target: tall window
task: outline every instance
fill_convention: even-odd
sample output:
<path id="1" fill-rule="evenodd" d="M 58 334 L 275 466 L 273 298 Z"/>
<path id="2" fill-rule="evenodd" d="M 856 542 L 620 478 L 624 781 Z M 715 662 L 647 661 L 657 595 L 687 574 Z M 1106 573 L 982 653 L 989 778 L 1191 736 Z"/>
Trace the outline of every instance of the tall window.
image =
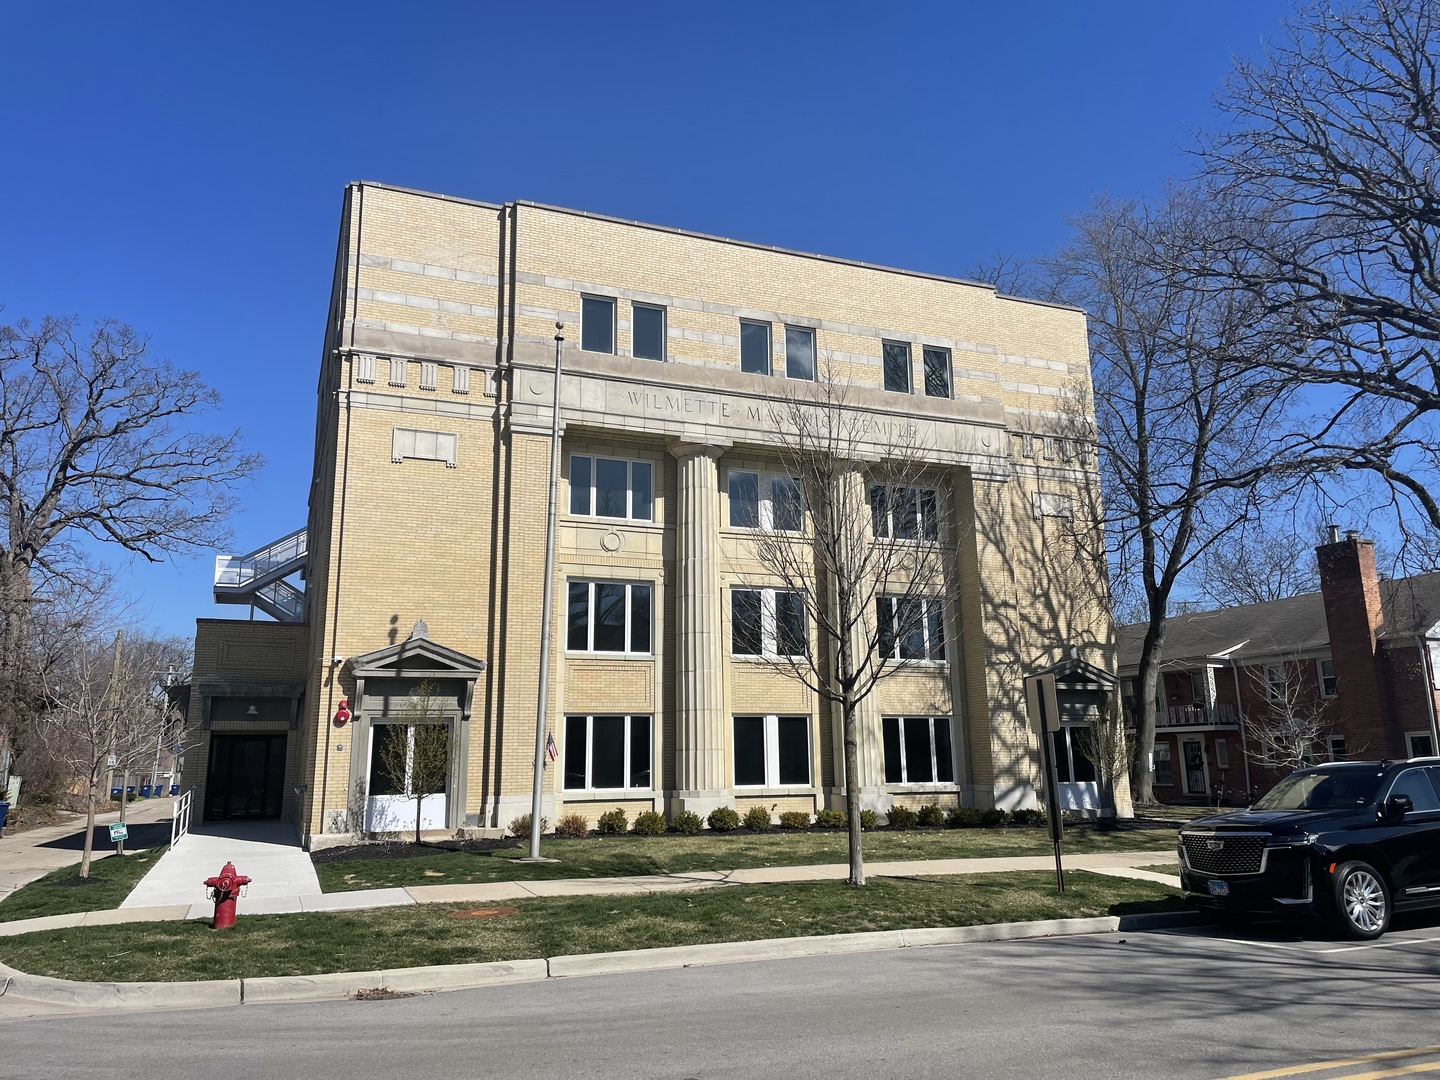
<path id="1" fill-rule="evenodd" d="M 816 377 L 815 358 L 815 335 L 812 329 L 786 326 L 786 376 L 791 379 L 814 381 Z"/>
<path id="2" fill-rule="evenodd" d="M 664 307 L 636 303 L 632 305 L 632 353 L 633 357 L 661 361 L 665 360 L 666 318 L 666 311 Z"/>
<path id="3" fill-rule="evenodd" d="M 1171 755 L 1171 747 L 1169 743 L 1157 741 L 1154 746 L 1154 758 L 1155 786 L 1174 786 L 1173 765 Z"/>
<path id="4" fill-rule="evenodd" d="M 745 372 L 767 375 L 771 373 L 771 326 L 767 323 L 760 323 L 741 320 L 739 325 L 740 331 L 741 370 Z"/>
<path id="5" fill-rule="evenodd" d="M 1327 698 L 1334 698 L 1337 694 L 1338 680 L 1336 674 L 1333 659 L 1319 659 L 1316 664 L 1321 696 Z"/>
<path id="6" fill-rule="evenodd" d="M 648 654 L 651 650 L 651 619 L 652 588 L 650 584 L 588 581 L 572 581 L 568 583 L 567 649 L 576 652 L 629 653 Z"/>
<path id="7" fill-rule="evenodd" d="M 805 716 L 778 716 L 773 714 L 761 716 L 734 716 L 734 783 L 736 787 L 762 787 L 807 786 L 811 783 L 809 740 L 810 718 Z"/>
<path id="8" fill-rule="evenodd" d="M 1055 757 L 1058 782 L 1094 782 L 1097 778 L 1095 766 L 1087 755 L 1084 742 L 1078 732 L 1084 729 L 1063 725 L 1059 730 L 1051 732 L 1052 746 Z"/>
<path id="9" fill-rule="evenodd" d="M 564 757 L 564 788 L 570 790 L 631 789 L 650 789 L 652 784 L 651 717 L 643 715 L 570 715 L 566 717 Z"/>
<path id="10" fill-rule="evenodd" d="M 954 783 L 954 772 L 950 717 L 883 717 L 882 725 L 885 778 L 886 784 Z"/>
<path id="11" fill-rule="evenodd" d="M 951 369 L 951 356 L 949 350 L 938 348 L 925 347 L 923 351 L 925 388 L 926 395 L 933 397 L 950 398 L 952 394 Z"/>
<path id="12" fill-rule="evenodd" d="M 911 358 L 910 347 L 907 343 L 883 342 L 883 370 L 884 388 L 888 391 L 909 393 L 911 378 Z"/>
<path id="13" fill-rule="evenodd" d="M 932 597 L 880 597 L 875 601 L 880 656 L 887 659 L 943 661 L 946 657 L 942 600 Z"/>
<path id="14" fill-rule="evenodd" d="M 888 538 L 908 540 L 922 539 L 933 540 L 938 538 L 938 503 L 936 490 L 871 484 L 869 491 L 874 535 L 878 538 Z"/>
<path id="15" fill-rule="evenodd" d="M 728 474 L 729 525 L 739 528 L 763 528 L 767 530 L 800 532 L 803 528 L 804 513 L 801 484 L 797 478 L 731 469 Z"/>
<path id="16" fill-rule="evenodd" d="M 1267 700 L 1273 703 L 1283 702 L 1285 698 L 1286 681 L 1284 665 L 1266 665 L 1264 670 L 1265 674 Z"/>
<path id="17" fill-rule="evenodd" d="M 770 589 L 731 588 L 731 606 L 732 654 L 739 656 L 802 656 L 807 654 L 807 623 L 803 599 L 799 593 Z"/>
<path id="18" fill-rule="evenodd" d="M 570 495 L 570 514 L 575 515 L 620 518 L 649 521 L 653 519 L 653 467 L 650 462 L 572 454 L 569 485 Z"/>
<path id="19" fill-rule="evenodd" d="M 582 319 L 581 348 L 586 351 L 606 353 L 613 353 L 615 340 L 615 300 L 611 298 L 582 296 Z"/>

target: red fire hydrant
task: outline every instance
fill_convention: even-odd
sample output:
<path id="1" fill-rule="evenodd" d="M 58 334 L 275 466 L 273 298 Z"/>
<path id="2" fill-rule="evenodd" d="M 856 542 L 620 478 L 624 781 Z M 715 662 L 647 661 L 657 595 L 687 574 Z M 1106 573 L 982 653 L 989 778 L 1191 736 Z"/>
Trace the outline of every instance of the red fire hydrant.
<path id="1" fill-rule="evenodd" d="M 249 884 L 252 879 L 238 873 L 233 862 L 227 862 L 218 875 L 207 879 L 204 883 L 215 903 L 215 907 L 212 928 L 217 929 L 234 927 L 236 912 L 236 898 L 241 887 Z"/>

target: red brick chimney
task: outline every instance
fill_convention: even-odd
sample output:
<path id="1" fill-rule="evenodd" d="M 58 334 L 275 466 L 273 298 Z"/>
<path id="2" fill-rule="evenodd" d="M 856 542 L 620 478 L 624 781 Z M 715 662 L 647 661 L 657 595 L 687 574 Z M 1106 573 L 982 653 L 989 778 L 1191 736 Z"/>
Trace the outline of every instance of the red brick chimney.
<path id="1" fill-rule="evenodd" d="M 1316 548 L 1322 595 L 1337 683 L 1337 698 L 1331 706 L 1338 733 L 1344 733 L 1353 756 L 1374 758 L 1404 755 L 1398 736 L 1386 721 L 1386 687 L 1377 646 L 1378 637 L 1383 631 L 1383 614 L 1373 541 L 1362 538 L 1352 529 L 1342 540 L 1332 525 L 1331 542 Z"/>

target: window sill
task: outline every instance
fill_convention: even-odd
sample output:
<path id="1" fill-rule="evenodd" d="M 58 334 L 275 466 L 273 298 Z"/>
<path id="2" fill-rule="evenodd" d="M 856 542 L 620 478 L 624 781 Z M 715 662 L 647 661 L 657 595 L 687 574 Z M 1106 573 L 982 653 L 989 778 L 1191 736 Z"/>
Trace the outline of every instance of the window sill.
<path id="1" fill-rule="evenodd" d="M 654 788 L 638 789 L 562 789 L 561 798 L 563 802 L 611 802 L 621 800 L 640 800 L 653 799 L 657 796 Z"/>
<path id="2" fill-rule="evenodd" d="M 926 671 L 934 673 L 949 669 L 951 663 L 947 660 L 897 660 L 892 658 L 884 661 L 884 667 L 895 667 L 899 673 L 908 670 Z"/>
<path id="3" fill-rule="evenodd" d="M 650 661 L 655 659 L 655 654 L 651 653 L 642 654 L 638 653 L 587 651 L 574 651 L 567 649 L 563 655 L 567 659 L 618 660 Z"/>
<path id="4" fill-rule="evenodd" d="M 959 784 L 953 781 L 940 781 L 938 782 L 908 783 L 896 784 L 887 783 L 883 786 L 887 792 L 894 794 L 927 794 L 941 792 L 958 792 L 960 788 Z"/>
<path id="5" fill-rule="evenodd" d="M 808 664 L 808 658 L 802 654 L 791 656 L 779 654 L 735 654 L 731 653 L 730 658 L 733 662 L 749 663 L 773 667 L 777 666 L 795 664 Z"/>
<path id="6" fill-rule="evenodd" d="M 818 789 L 813 785 L 799 785 L 791 787 L 746 787 L 738 786 L 732 786 L 731 791 L 736 798 L 788 798 L 818 795 Z"/>
<path id="7" fill-rule="evenodd" d="M 588 523 L 613 527 L 622 525 L 628 528 L 664 530 L 664 523 L 653 519 L 633 519 L 621 517 L 607 517 L 598 515 L 576 514 L 567 512 L 562 515 L 566 522 L 575 524 Z"/>

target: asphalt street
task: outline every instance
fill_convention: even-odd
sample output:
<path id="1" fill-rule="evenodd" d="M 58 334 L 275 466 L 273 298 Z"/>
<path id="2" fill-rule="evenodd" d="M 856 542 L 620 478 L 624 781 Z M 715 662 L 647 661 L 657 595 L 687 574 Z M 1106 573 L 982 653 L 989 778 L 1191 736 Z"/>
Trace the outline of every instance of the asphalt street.
<path id="1" fill-rule="evenodd" d="M 1405 922 L 1373 946 L 1302 937 L 1278 925 L 1244 933 L 1189 929 L 930 948 L 544 982 L 411 998 L 37 1020 L 0 1026 L 0 1078 L 140 1077 L 161 1080 L 227 1073 L 260 1080 L 291 1078 L 559 1077 L 717 1080 L 721 1078 L 1134 1077 L 1223 1078 L 1277 1069 L 1315 1079 L 1440 1073 L 1440 916 Z M 1430 1053 L 1354 1062 L 1370 1055 L 1430 1046 Z M 1333 1061 L 1334 1068 L 1293 1068 Z"/>

